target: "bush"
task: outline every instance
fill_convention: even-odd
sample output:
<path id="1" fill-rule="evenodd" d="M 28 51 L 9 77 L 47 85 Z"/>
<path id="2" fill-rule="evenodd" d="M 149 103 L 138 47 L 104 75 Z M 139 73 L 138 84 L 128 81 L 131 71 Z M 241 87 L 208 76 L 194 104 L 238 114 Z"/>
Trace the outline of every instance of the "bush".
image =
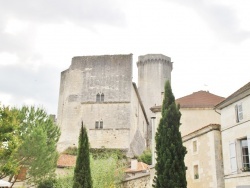
<path id="1" fill-rule="evenodd" d="M 105 158 L 106 158 L 112 155 L 116 155 L 116 156 L 119 160 L 122 159 L 126 159 L 126 155 L 124 154 L 127 152 L 120 149 L 116 149 L 100 148 L 90 148 L 90 153 L 94 159 Z"/>
<path id="2" fill-rule="evenodd" d="M 113 154 L 112 152 L 104 153 L 97 151 L 101 155 L 97 156 L 96 154 L 95 159 L 91 154 L 90 158 L 90 162 L 91 174 L 93 182 L 93 188 L 107 188 L 118 188 L 124 175 L 124 166 L 125 160 L 120 160 L 120 155 L 115 152 Z M 69 169 L 66 175 L 58 177 L 56 181 L 55 188 L 72 188 L 73 186 L 73 169 Z"/>
<path id="3" fill-rule="evenodd" d="M 57 178 L 55 188 L 72 188 L 73 186 L 73 173 L 74 169 L 73 168 L 69 168 L 71 169 L 68 169 L 68 171 L 66 175 L 60 176 Z"/>
<path id="4" fill-rule="evenodd" d="M 36 188 L 54 188 L 56 183 L 56 180 L 54 179 L 48 179 L 46 180 L 45 180 L 39 183 L 38 187 Z"/>
<path id="5" fill-rule="evenodd" d="M 152 155 L 151 150 L 146 150 L 142 153 L 143 154 L 139 156 L 138 159 L 138 160 L 147 164 L 150 165 L 152 164 Z"/>
<path id="6" fill-rule="evenodd" d="M 117 155 L 116 154 L 112 154 L 110 155 L 105 155 L 96 159 L 95 160 L 92 156 L 91 159 L 91 170 L 93 182 L 93 188 L 108 187 L 119 187 L 119 183 L 120 184 L 123 177 L 124 171 L 123 173 L 124 167 L 122 160 L 119 160 Z"/>
<path id="7" fill-rule="evenodd" d="M 77 147 L 69 147 L 61 153 L 64 153 L 62 154 L 75 155 L 76 157 L 77 153 Z"/>

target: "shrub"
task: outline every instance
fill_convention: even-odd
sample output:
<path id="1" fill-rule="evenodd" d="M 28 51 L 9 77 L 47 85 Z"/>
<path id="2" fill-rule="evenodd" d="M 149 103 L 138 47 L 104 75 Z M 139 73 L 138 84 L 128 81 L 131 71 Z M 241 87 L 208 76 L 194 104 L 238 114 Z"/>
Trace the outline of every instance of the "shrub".
<path id="1" fill-rule="evenodd" d="M 67 149 L 63 151 L 63 154 L 74 155 L 76 156 L 77 154 L 77 147 L 68 147 Z"/>
<path id="2" fill-rule="evenodd" d="M 118 159 L 120 155 L 115 152 L 114 153 L 110 152 L 106 153 L 100 152 L 101 153 L 97 152 L 101 155 L 97 156 L 96 154 L 95 159 L 91 154 L 90 157 L 90 162 L 91 174 L 93 182 L 93 188 L 107 188 L 118 188 L 124 175 L 124 166 L 125 160 Z M 72 188 L 73 186 L 73 169 L 68 169 L 68 171 L 66 175 L 58 177 L 56 181 L 56 183 L 55 188 Z"/>
<path id="3" fill-rule="evenodd" d="M 48 179 L 46 180 L 45 180 L 39 183 L 38 187 L 36 188 L 54 188 L 56 183 L 56 180 L 54 179 Z"/>
<path id="4" fill-rule="evenodd" d="M 123 174 L 124 166 L 122 160 L 119 160 L 117 155 L 116 154 L 113 154 L 109 155 L 103 155 L 103 156 L 96 159 L 95 160 L 92 156 L 91 159 L 91 169 L 93 181 L 93 188 L 108 187 L 119 187 L 119 183 L 120 184 L 123 177 L 124 172 Z"/>
<path id="5" fill-rule="evenodd" d="M 56 181 L 56 185 L 55 188 L 72 188 L 73 186 L 73 171 L 74 169 L 72 168 L 70 169 L 68 169 L 67 174 L 62 176 L 59 176 Z"/>
<path id="6" fill-rule="evenodd" d="M 153 164 L 152 163 L 152 155 L 151 150 L 146 150 L 142 153 L 143 154 L 139 156 L 138 159 L 138 160 L 143 162 L 149 165 Z"/>

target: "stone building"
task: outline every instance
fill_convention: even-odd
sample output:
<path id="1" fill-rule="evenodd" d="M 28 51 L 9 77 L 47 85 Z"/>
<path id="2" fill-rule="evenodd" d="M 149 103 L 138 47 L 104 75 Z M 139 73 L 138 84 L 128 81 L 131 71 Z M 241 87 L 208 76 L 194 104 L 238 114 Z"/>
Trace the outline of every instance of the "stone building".
<path id="1" fill-rule="evenodd" d="M 61 129 L 61 136 L 58 145 L 58 150 L 62 151 L 71 146 L 77 146 L 81 121 L 87 127 L 90 144 L 91 148 L 108 148 L 121 149 L 127 151 L 127 154 L 132 156 L 141 154 L 144 149 L 149 145 L 151 132 L 150 124 L 148 118 L 151 114 L 149 108 L 154 105 L 160 105 L 162 101 L 161 96 L 164 90 L 164 82 L 171 79 L 172 63 L 169 57 L 159 54 L 151 54 L 139 57 L 137 64 L 138 68 L 138 88 L 132 81 L 132 54 L 126 55 L 111 55 L 74 57 L 69 68 L 61 73 L 60 91 L 59 95 L 58 114 L 58 120 L 57 122 Z"/>
<path id="2" fill-rule="evenodd" d="M 185 157 L 185 164 L 187 167 L 186 175 L 187 183 L 187 188 L 199 188 L 203 187 L 210 188 L 224 188 L 223 171 L 223 165 L 221 140 L 220 125 L 220 115 L 214 110 L 214 106 L 223 100 L 224 98 L 213 94 L 206 91 L 199 91 L 191 94 L 178 99 L 176 99 L 176 103 L 180 104 L 180 111 L 182 115 L 180 121 L 181 122 L 180 131 L 182 136 L 183 144 L 187 148 L 187 153 Z M 155 106 L 150 109 L 155 113 L 155 119 L 153 119 L 153 135 L 157 130 L 157 126 L 161 118 L 161 106 Z M 155 160 L 154 146 L 152 152 L 154 160 Z"/>
<path id="3" fill-rule="evenodd" d="M 250 188 L 250 125 L 250 82 L 245 85 L 236 91 L 216 106 L 216 110 L 221 113 L 221 129 L 223 152 L 224 176 L 225 188 Z"/>

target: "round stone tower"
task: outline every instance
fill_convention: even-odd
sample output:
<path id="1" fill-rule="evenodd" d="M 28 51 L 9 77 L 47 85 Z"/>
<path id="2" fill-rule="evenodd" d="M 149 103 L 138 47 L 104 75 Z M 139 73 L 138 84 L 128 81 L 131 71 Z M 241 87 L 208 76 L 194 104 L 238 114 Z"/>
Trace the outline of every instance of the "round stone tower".
<path id="1" fill-rule="evenodd" d="M 141 97 L 148 119 L 150 119 L 152 115 L 152 113 L 150 110 L 151 107 L 161 105 L 162 103 L 163 96 L 164 92 L 164 87 L 165 83 L 167 80 L 171 81 L 171 77 L 172 65 L 171 58 L 161 54 L 148 54 L 143 56 L 139 56 L 137 64 L 138 70 L 138 87 L 139 93 Z"/>

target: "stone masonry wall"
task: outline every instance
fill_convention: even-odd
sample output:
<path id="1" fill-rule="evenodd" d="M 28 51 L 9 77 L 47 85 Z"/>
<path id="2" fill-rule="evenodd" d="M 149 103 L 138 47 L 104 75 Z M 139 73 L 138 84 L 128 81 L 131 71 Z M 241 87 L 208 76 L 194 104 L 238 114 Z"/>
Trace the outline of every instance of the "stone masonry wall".
<path id="1" fill-rule="evenodd" d="M 80 127 L 82 121 L 90 133 L 91 138 L 89 138 L 91 146 L 97 148 L 105 147 L 106 148 L 117 148 L 128 149 L 130 146 L 129 142 L 130 138 L 131 116 L 131 101 L 132 79 L 132 54 L 127 55 L 115 55 L 93 56 L 74 57 L 69 68 L 61 73 L 61 78 L 58 109 L 58 124 L 61 129 L 61 136 L 58 145 L 58 149 L 60 152 L 71 146 L 77 146 Z M 103 130 L 95 130 L 95 122 L 103 122 Z M 97 102 L 96 98 L 97 94 L 104 94 L 104 101 Z"/>
<path id="2" fill-rule="evenodd" d="M 122 188 L 150 188 L 152 187 L 150 183 L 150 174 L 148 173 L 146 174 L 144 174 L 139 176 L 127 178 L 122 184 Z"/>

